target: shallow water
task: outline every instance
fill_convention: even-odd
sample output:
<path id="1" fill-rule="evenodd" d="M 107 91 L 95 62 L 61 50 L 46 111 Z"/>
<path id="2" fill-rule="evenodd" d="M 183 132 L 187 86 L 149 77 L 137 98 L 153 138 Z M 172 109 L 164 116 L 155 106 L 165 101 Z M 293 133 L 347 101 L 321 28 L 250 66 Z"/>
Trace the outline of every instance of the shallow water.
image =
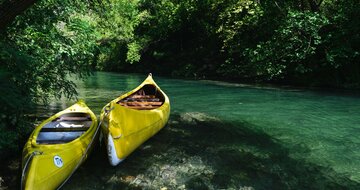
<path id="1" fill-rule="evenodd" d="M 104 151 L 104 147 L 97 147 L 85 164 L 81 166 L 64 188 L 65 189 L 198 189 L 333 189 L 360 189 L 360 96 L 353 93 L 329 92 L 252 86 L 209 81 L 189 81 L 157 77 L 155 73 L 154 79 L 170 98 L 172 108 L 169 124 L 159 133 L 134 152 L 130 157 L 117 167 L 109 166 Z M 77 80 L 79 95 L 97 115 L 105 104 L 116 97 L 140 84 L 147 76 L 98 72 L 83 82 Z M 56 101 L 48 107 L 38 107 L 38 116 L 46 117 L 75 103 L 64 99 Z"/>

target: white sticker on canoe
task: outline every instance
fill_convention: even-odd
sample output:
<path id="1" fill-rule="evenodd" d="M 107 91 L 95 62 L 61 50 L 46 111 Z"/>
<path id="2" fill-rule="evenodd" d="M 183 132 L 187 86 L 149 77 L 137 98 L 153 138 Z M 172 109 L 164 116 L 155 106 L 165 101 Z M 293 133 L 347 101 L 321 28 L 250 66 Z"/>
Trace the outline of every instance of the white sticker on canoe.
<path id="1" fill-rule="evenodd" d="M 54 155 L 54 163 L 57 167 L 61 168 L 63 165 L 63 161 L 61 157 L 56 155 L 55 157 Z"/>

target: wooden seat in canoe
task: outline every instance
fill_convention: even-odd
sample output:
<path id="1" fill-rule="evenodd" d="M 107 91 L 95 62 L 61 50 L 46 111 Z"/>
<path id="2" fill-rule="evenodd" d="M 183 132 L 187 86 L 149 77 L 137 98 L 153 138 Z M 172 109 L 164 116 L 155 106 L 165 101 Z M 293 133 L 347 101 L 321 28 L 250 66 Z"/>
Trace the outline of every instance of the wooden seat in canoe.
<path id="1" fill-rule="evenodd" d="M 158 98 L 127 98 L 119 101 L 120 102 L 131 102 L 135 101 L 144 102 L 160 102 L 160 99 Z"/>
<path id="2" fill-rule="evenodd" d="M 125 106 L 123 107 L 127 107 L 132 109 L 143 110 L 149 110 L 157 108 L 159 106 L 154 106 L 148 105 L 150 106 Z"/>
<path id="3" fill-rule="evenodd" d="M 140 98 L 144 99 L 155 98 L 155 95 L 139 95 L 135 94 L 128 97 L 131 98 Z"/>
<path id="4" fill-rule="evenodd" d="M 53 120 L 54 121 L 91 121 L 91 117 L 87 114 L 83 113 L 66 113 L 68 114 L 64 114 L 60 116 Z"/>
<path id="5" fill-rule="evenodd" d="M 39 144 L 61 144 L 65 143 L 70 142 L 76 139 L 86 132 L 89 128 L 83 127 L 79 128 L 43 128 L 40 132 L 36 141 Z"/>
<path id="6" fill-rule="evenodd" d="M 73 127 L 69 128 L 44 128 L 40 131 L 43 132 L 83 132 L 88 130 L 90 128 L 88 127 Z"/>
<path id="7" fill-rule="evenodd" d="M 157 108 L 164 104 L 164 97 L 161 93 L 157 93 L 156 87 L 153 85 L 144 85 L 141 89 L 130 95 L 116 102 L 122 106 L 133 109 L 144 110 L 149 110 Z"/>
<path id="8" fill-rule="evenodd" d="M 132 102 L 119 102 L 120 105 L 129 106 L 159 106 L 163 103 L 161 102 L 139 102 L 136 101 Z"/>
<path id="9" fill-rule="evenodd" d="M 68 113 L 60 116 L 56 118 L 50 122 L 44 125 L 41 129 L 36 140 L 37 144 L 60 144 L 69 142 L 79 137 L 83 134 L 89 129 L 92 124 L 92 121 L 90 115 L 85 113 Z"/>
<path id="10" fill-rule="evenodd" d="M 58 121 L 91 121 L 91 118 L 87 117 L 61 117 L 56 120 Z"/>

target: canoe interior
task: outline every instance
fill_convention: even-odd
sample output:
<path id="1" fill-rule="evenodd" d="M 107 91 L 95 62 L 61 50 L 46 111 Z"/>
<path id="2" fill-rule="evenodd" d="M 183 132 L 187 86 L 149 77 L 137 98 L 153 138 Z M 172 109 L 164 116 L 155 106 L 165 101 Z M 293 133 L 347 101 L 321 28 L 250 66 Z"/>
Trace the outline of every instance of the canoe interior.
<path id="1" fill-rule="evenodd" d="M 88 130 L 92 124 L 91 116 L 87 113 L 67 113 L 60 116 L 48 123 L 44 125 L 40 131 L 38 136 L 36 140 L 37 144 L 61 144 L 70 142 L 78 138 Z"/>
<path id="2" fill-rule="evenodd" d="M 130 95 L 116 102 L 122 106 L 134 109 L 143 110 L 148 110 L 155 109 L 159 107 L 164 103 L 165 99 L 164 95 L 157 88 L 155 85 L 147 84 L 142 87 L 142 88 Z"/>

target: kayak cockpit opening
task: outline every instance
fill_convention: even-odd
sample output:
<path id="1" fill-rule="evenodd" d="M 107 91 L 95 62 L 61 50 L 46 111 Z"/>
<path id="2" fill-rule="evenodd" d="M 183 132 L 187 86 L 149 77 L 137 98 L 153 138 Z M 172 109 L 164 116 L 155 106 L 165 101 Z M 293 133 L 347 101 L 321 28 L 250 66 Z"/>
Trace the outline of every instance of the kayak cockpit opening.
<path id="1" fill-rule="evenodd" d="M 149 110 L 154 109 L 159 107 L 164 103 L 165 99 L 164 95 L 162 93 L 155 85 L 147 84 L 132 94 L 124 98 L 117 102 L 119 104 L 122 106 L 134 109 L 143 110 Z"/>
<path id="2" fill-rule="evenodd" d="M 38 135 L 36 141 L 37 144 L 62 144 L 70 142 L 78 138 L 88 130 L 92 124 L 92 120 L 90 114 L 86 113 L 67 113 L 60 116 L 48 123 L 43 126 Z"/>

